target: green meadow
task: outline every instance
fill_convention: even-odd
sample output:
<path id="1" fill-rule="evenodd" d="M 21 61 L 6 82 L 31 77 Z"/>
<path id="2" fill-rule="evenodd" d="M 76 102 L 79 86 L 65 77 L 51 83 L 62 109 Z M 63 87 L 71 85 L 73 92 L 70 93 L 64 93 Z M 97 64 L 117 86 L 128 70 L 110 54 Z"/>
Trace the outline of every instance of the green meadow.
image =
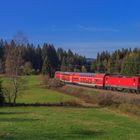
<path id="1" fill-rule="evenodd" d="M 51 140 L 49 139 L 56 140 L 140 140 L 140 120 L 131 116 L 122 115 L 109 110 L 105 108 L 99 108 L 65 107 L 47 107 L 6 107 L 0 108 L 0 140 Z M 42 88 L 40 85 L 40 81 L 38 77 L 34 76 L 29 76 L 28 88 L 18 97 L 17 103 L 55 103 L 62 102 L 66 101 L 79 100 L 78 98 L 55 91 L 48 89 Z"/>
<path id="2" fill-rule="evenodd" d="M 75 98 L 75 97 L 60 93 L 59 93 L 56 91 L 48 89 L 43 88 L 40 84 L 41 84 L 40 80 L 39 78 L 35 76 L 30 76 L 27 85 L 27 89 L 25 90 L 23 94 L 22 93 L 18 99 L 17 98 L 17 103 L 55 103 L 68 101 L 73 100 L 78 100 L 78 98 Z"/>

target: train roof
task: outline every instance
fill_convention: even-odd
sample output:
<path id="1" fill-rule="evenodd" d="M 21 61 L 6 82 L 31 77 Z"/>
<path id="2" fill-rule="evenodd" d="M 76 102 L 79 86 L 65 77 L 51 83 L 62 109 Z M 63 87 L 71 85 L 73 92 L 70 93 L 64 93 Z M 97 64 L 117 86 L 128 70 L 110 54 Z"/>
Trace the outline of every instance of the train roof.
<path id="1" fill-rule="evenodd" d="M 59 72 L 58 73 L 69 75 L 67 74 L 77 74 L 81 76 L 90 76 L 103 75 L 104 76 L 106 74 L 98 73 L 91 73 L 85 72 L 87 73 L 83 72 L 66 72 L 58 71 L 55 73 Z"/>
<path id="2" fill-rule="evenodd" d="M 123 78 L 129 78 L 134 77 L 138 77 L 140 76 L 130 75 L 132 76 L 122 75 L 109 75 L 110 77 Z"/>
<path id="3" fill-rule="evenodd" d="M 81 76 L 94 76 L 96 74 L 92 73 L 85 73 L 79 72 L 81 73 L 73 73 L 75 74 L 79 74 Z"/>
<path id="4" fill-rule="evenodd" d="M 106 73 L 107 74 L 103 73 L 96 73 L 82 72 L 68 72 L 56 71 L 56 73 L 67 74 L 65 75 L 72 74 L 79 74 L 81 76 L 105 76 L 106 75 L 107 76 L 119 78 L 125 78 L 138 77 L 140 78 L 140 75 L 129 75 L 131 76 L 123 75 L 110 74 Z"/>
<path id="5" fill-rule="evenodd" d="M 90 73 L 86 72 L 88 73 L 76 72 L 67 72 L 57 71 L 56 73 L 71 74 L 75 74 L 84 75 L 94 75 L 94 73 Z"/>

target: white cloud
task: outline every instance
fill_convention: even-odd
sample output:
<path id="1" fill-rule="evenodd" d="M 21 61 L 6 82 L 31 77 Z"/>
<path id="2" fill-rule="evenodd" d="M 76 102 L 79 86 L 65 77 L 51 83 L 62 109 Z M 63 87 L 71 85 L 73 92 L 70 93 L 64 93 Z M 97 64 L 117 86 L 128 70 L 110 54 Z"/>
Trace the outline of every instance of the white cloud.
<path id="1" fill-rule="evenodd" d="M 119 32 L 120 30 L 119 29 L 111 28 L 95 27 L 91 27 L 79 26 L 80 29 L 84 31 L 98 32 Z"/>
<path id="2" fill-rule="evenodd" d="M 62 28 L 64 27 L 60 28 L 62 27 L 57 27 L 56 25 L 52 25 L 49 29 L 49 30 L 54 31 L 81 31 L 96 32 L 119 32 L 120 30 L 115 28 L 111 28 L 110 26 L 110 28 L 104 27 L 92 27 L 84 26 L 80 25 L 72 27 L 68 27 Z"/>

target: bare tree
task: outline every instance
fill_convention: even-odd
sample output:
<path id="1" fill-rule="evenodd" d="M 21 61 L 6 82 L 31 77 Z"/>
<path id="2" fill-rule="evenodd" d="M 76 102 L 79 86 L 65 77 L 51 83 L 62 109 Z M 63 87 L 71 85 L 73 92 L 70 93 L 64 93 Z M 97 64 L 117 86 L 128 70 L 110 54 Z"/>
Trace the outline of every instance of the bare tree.
<path id="1" fill-rule="evenodd" d="M 13 103 L 14 106 L 16 104 L 16 100 L 19 94 L 24 87 L 23 86 L 24 80 L 22 76 L 21 76 L 23 68 L 23 61 L 21 53 L 21 47 L 17 45 L 14 41 L 10 41 L 12 42 L 9 44 L 7 44 L 6 48 L 5 65 L 5 75 L 8 80 L 7 83 L 8 88 L 6 93 L 6 95 L 10 103 Z"/>

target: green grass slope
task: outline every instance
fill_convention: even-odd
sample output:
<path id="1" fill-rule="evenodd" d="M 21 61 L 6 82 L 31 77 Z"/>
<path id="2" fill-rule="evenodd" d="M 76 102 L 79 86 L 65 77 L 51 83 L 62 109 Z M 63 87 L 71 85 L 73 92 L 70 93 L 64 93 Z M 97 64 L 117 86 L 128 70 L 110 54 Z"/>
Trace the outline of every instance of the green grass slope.
<path id="1" fill-rule="evenodd" d="M 140 140 L 140 135 L 139 133 L 140 129 L 140 122 L 124 116 L 120 116 L 110 112 L 108 110 L 98 109 L 92 109 L 72 108 L 68 108 L 60 107 L 62 108 L 54 107 L 20 107 L 16 108 L 0 108 L 0 139 L 5 140 L 51 140 L 49 139 L 58 140 L 114 140 Z"/>
<path id="2" fill-rule="evenodd" d="M 135 119 L 131 117 L 123 116 L 110 111 L 106 109 L 98 108 L 89 108 L 55 107 L 5 107 L 0 109 L 0 140 L 51 140 L 49 139 L 56 140 L 140 140 L 140 123 L 139 119 Z M 43 103 L 64 101 L 68 101 L 78 99 L 76 97 L 68 96 L 52 90 L 44 89 L 39 86 L 39 82 L 38 77 L 32 75 L 29 79 L 29 86 L 27 90 L 17 99 L 18 103 Z"/>

